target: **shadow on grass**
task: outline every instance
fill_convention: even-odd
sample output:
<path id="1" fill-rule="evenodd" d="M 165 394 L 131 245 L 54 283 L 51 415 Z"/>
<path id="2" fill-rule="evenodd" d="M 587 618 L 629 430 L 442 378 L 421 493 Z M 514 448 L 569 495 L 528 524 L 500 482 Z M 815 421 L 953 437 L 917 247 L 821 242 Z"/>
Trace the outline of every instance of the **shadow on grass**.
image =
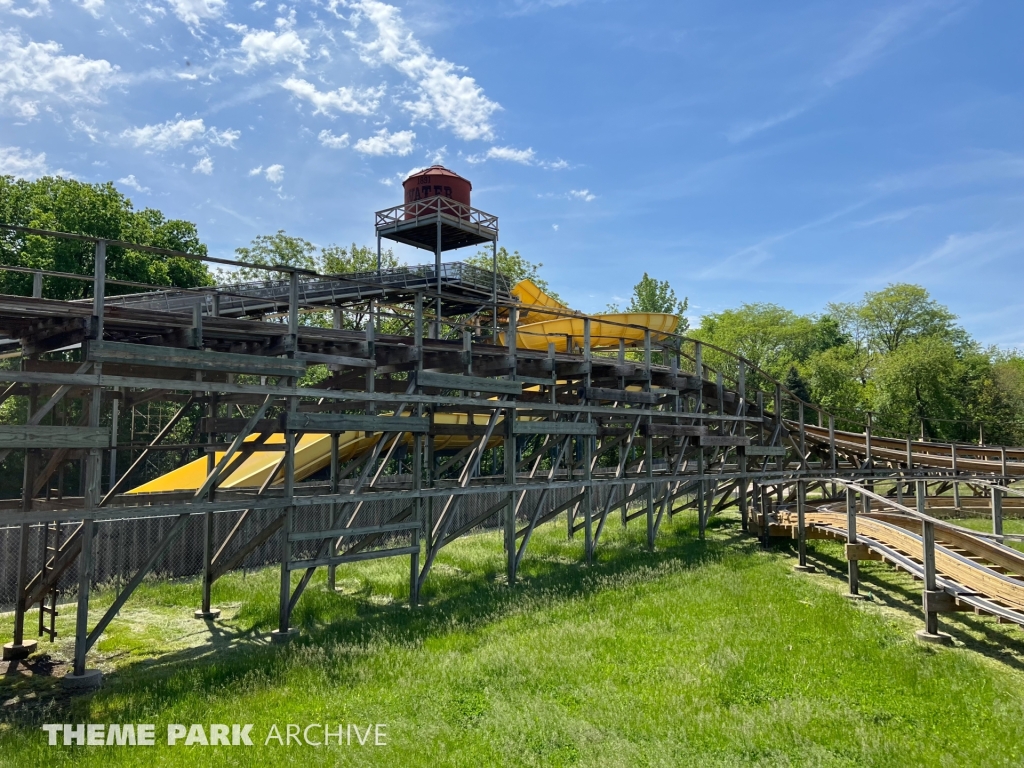
<path id="1" fill-rule="evenodd" d="M 971 650 L 1020 671 L 1024 671 L 1024 638 L 1012 636 L 1011 632 L 1019 634 L 1021 630 L 1013 625 L 999 625 L 994 618 L 967 612 L 940 613 L 940 629 Z M 860 566 L 861 593 L 868 592 L 873 601 L 887 608 L 913 618 L 923 623 L 921 582 L 908 573 L 875 561 L 863 561 Z M 828 576 L 845 580 L 847 576 L 847 562 L 841 555 L 841 544 L 809 540 L 807 549 L 808 563 Z M 796 559 L 797 555 L 796 541 L 778 540 L 774 547 Z"/>
<path id="2" fill-rule="evenodd" d="M 310 585 L 294 610 L 292 625 L 301 628 L 302 634 L 286 646 L 271 646 L 267 632 L 277 626 L 277 595 L 254 594 L 241 611 L 249 627 L 239 631 L 217 621 L 206 621 L 210 639 L 202 645 L 126 663 L 106 675 L 104 688 L 92 696 L 70 700 L 52 686 L 44 697 L 46 706 L 23 707 L 17 712 L 0 712 L 0 720 L 19 725 L 36 724 L 44 711 L 50 719 L 60 712 L 87 706 L 88 699 L 131 701 L 131 707 L 167 707 L 198 690 L 231 689 L 256 672 L 269 685 L 286 675 L 292 656 L 304 649 L 329 649 L 331 659 L 365 657 L 366 649 L 380 641 L 393 645 L 416 645 L 428 639 L 479 629 L 525 607 L 531 609 L 613 588 L 617 581 L 650 577 L 650 573 L 667 564 L 689 569 L 720 560 L 727 553 L 741 554 L 758 550 L 758 543 L 741 532 L 733 519 L 714 518 L 708 525 L 708 539 L 698 540 L 695 522 L 679 514 L 674 524 L 661 529 L 655 552 L 647 551 L 645 534 L 632 530 L 603 538 L 593 565 L 566 561 L 569 554 L 582 548 L 552 536 L 536 537 L 523 560 L 515 588 L 506 587 L 500 539 L 489 537 L 500 549 L 471 572 L 451 565 L 463 555 L 458 549 L 446 550 L 427 582 L 419 609 L 408 609 L 408 586 L 393 591 L 395 599 L 384 605 L 370 601 L 366 588 L 349 595 L 328 591 L 322 579 Z"/>

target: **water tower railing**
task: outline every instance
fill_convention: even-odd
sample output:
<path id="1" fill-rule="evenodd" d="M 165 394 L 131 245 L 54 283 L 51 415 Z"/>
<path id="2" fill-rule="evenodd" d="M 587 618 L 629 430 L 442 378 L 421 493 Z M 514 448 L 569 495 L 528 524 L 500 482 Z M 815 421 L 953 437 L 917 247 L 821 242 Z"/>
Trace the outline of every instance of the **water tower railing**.
<path id="1" fill-rule="evenodd" d="M 422 219 L 435 220 L 439 216 L 453 221 L 462 226 L 469 226 L 475 229 L 484 231 L 496 237 L 498 229 L 498 217 L 449 198 L 438 196 L 414 201 L 376 212 L 376 228 L 379 230 L 417 222 Z"/>

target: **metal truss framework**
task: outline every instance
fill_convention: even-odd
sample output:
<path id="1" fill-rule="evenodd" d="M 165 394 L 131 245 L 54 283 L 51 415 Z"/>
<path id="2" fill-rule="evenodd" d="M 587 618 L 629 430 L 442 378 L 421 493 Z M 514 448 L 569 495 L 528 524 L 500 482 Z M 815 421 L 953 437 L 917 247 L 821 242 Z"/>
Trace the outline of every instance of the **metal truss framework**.
<path id="1" fill-rule="evenodd" d="M 1024 451 L 904 441 L 836 430 L 834 417 L 799 399 L 744 359 L 683 336 L 645 334 L 642 348 L 592 349 L 589 318 L 572 354 L 516 349 L 518 304 L 506 294 L 481 295 L 476 311 L 467 311 L 467 291 L 451 295 L 440 281 L 394 288 L 370 275 L 324 277 L 280 266 L 289 287 L 281 321 L 246 315 L 235 300 L 231 317 L 220 317 L 209 288 L 197 293 L 194 307 L 105 301 L 107 240 L 73 236 L 93 243 L 95 262 L 91 303 L 44 299 L 40 278 L 33 297 L 0 296 L 0 332 L 20 350 L 20 369 L 0 371 L 4 399 L 23 396 L 29 405 L 24 425 L 0 427 L 0 453 L 24 452 L 22 499 L 0 503 L 3 522 L 20 527 L 13 639 L 4 650 L 8 659 L 28 654 L 35 642 L 26 639 L 26 614 L 39 605 L 39 634 L 52 633 L 58 583 L 77 565 L 77 617 L 73 679 L 88 677 L 86 654 L 194 516 L 203 519 L 203 596 L 196 617 L 215 617 L 211 585 L 268 542 L 280 542 L 279 641 L 294 635 L 290 617 L 317 569 L 326 567 L 332 587 L 338 566 L 377 557 L 408 557 L 410 600 L 414 607 L 441 549 L 477 527 L 501 521 L 509 585 L 514 585 L 536 527 L 564 516 L 568 536 L 582 535 L 589 564 L 611 519 L 644 521 L 651 549 L 664 518 L 686 508 L 697 509 L 701 537 L 709 518 L 726 506 L 739 505 L 743 528 L 766 537 L 786 524 L 783 510 L 796 503 L 800 520 L 793 524 L 804 566 L 804 508 L 808 491 L 819 491 L 825 501 L 860 494 L 865 514 L 874 498 L 901 504 L 914 483 L 931 483 L 933 490 L 989 494 L 994 508 L 1024 468 Z M 175 521 L 98 620 L 90 609 L 96 531 L 110 521 L 160 517 Z M 206 478 L 194 492 L 126 494 L 152 452 L 189 448 L 207 452 Z M 175 413 L 149 443 L 133 449 L 128 463 L 109 460 L 109 481 L 102 478 L 105 457 L 115 456 L 118 412 L 160 401 Z M 307 434 L 331 435 L 330 481 L 295 481 L 296 445 Z M 257 489 L 221 487 L 248 457 L 273 450 L 280 460 Z M 84 463 L 82 495 L 50 494 L 55 477 L 74 460 Z M 203 442 L 185 446 L 165 442 L 175 426 L 187 415 L 196 416 Z M 368 287 L 368 291 L 337 291 L 338 298 L 304 305 L 301 297 L 324 281 Z M 46 525 L 40 568 L 29 571 L 29 526 Z M 303 311 L 334 311 L 334 329 L 300 323 Z M 364 448 L 342 458 L 339 434 L 364 432 Z M 365 321 L 360 329 L 343 328 L 342 316 L 358 303 Z M 730 377 L 703 363 L 708 348 L 730 363 Z M 224 514 L 236 518 L 228 534 L 217 540 L 213 518 Z M 325 375 L 309 387 L 298 384 L 313 366 L 326 366 Z M 56 418 L 74 400 L 77 423 Z M 851 591 L 856 592 L 857 551 L 851 552 Z M 58 522 L 77 521 L 74 531 L 60 538 Z M 443 316 L 435 307 L 459 307 L 459 315 Z M 848 540 L 856 545 L 855 505 Z M 311 513 L 327 504 L 329 521 Z M 456 437 L 458 449 L 439 449 Z M 401 333 L 379 332 L 384 322 Z"/>

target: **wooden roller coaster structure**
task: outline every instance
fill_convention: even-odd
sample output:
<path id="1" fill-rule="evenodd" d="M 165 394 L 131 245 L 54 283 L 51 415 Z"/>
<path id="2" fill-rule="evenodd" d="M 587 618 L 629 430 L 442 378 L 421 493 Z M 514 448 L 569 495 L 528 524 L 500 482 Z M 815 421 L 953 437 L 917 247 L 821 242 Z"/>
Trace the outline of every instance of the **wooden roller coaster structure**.
<path id="1" fill-rule="evenodd" d="M 0 226 L 7 234 L 78 240 L 92 252 L 91 300 L 65 301 L 44 297 L 44 281 L 84 278 L 35 270 L 33 296 L 0 296 L 0 352 L 16 364 L 0 371 L 1 399 L 24 398 L 24 424 L 0 426 L 0 456 L 17 450 L 24 457 L 21 498 L 0 502 L 2 523 L 19 528 L 13 638 L 3 651 L 7 659 L 25 658 L 36 647 L 25 631 L 27 613 L 38 605 L 40 634 L 52 633 L 60 582 L 77 569 L 75 647 L 70 686 L 93 687 L 102 677 L 87 667 L 87 654 L 136 588 L 168 552 L 190 518 L 203 521 L 202 598 L 196 618 L 215 618 L 210 586 L 270 541 L 280 545 L 279 642 L 295 634 L 291 616 L 317 568 L 327 568 L 329 583 L 344 564 L 379 557 L 408 557 L 410 604 L 415 605 L 441 548 L 478 527 L 496 523 L 503 529 L 508 585 L 513 585 L 536 526 L 562 518 L 569 536 L 582 534 L 586 561 L 591 562 L 610 517 L 643 521 L 652 549 L 665 516 L 695 508 L 701 537 L 712 514 L 737 505 L 743 528 L 755 534 L 796 536 L 803 567 L 808 535 L 846 539 L 851 594 L 858 594 L 858 560 L 884 558 L 924 579 L 925 636 L 939 637 L 935 614 L 967 607 L 1024 625 L 1024 557 L 1002 544 L 1002 499 L 1024 496 L 1009 485 L 1024 473 L 1024 450 L 908 441 L 837 430 L 835 417 L 800 399 L 745 359 L 708 344 L 671 333 L 643 332 L 643 344 L 597 347 L 584 315 L 581 334 L 542 351 L 517 349 L 517 318 L 523 310 L 497 273 L 439 261 L 443 228 L 460 227 L 439 208 L 409 224 L 401 213 L 378 220 L 378 235 L 406 226 L 436 227 L 438 248 L 434 265 L 353 275 L 322 275 L 286 266 L 267 267 L 73 234 Z M 284 277 L 255 284 L 184 290 L 107 279 L 106 255 L 112 247 L 263 270 Z M 172 523 L 98 619 L 90 612 L 98 527 L 117 521 L 158 519 Z M 170 449 L 185 457 L 206 456 L 205 476 L 195 489 L 129 494 L 144 478 L 146 458 Z M 968 489 L 965 499 L 989 498 L 994 530 L 987 538 L 928 517 L 927 507 Z M 149 443 L 117 446 L 119 414 L 158 402 L 174 414 Z M 296 480 L 296 445 L 310 434 L 329 435 L 333 445 L 325 472 Z M 278 458 L 258 487 L 226 487 L 225 480 L 258 451 Z M 496 244 L 498 219 L 477 216 L 472 237 Z M 173 443 L 169 438 L 183 418 L 193 418 L 200 441 Z M 341 457 L 339 435 L 356 432 L 366 439 L 357 454 Z M 64 468 L 81 465 L 80 491 L 72 494 L 60 478 Z M 29 553 L 31 528 L 44 530 L 39 556 Z M 147 289 L 140 294 L 106 296 L 110 286 Z M 230 533 L 216 537 L 214 519 L 228 516 Z M 303 318 L 327 316 L 334 327 L 321 327 Z M 705 361 L 710 349 L 722 364 L 715 371 Z"/>

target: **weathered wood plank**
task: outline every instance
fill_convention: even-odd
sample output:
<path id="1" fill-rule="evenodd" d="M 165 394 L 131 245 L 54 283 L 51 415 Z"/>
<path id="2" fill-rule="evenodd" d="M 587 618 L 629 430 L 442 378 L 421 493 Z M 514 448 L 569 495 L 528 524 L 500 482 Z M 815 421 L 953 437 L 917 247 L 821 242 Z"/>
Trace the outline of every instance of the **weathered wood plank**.
<path id="1" fill-rule="evenodd" d="M 775 456 L 782 456 L 786 455 L 787 449 L 783 446 L 771 446 L 750 445 L 746 446 L 740 446 L 744 449 L 740 453 L 752 457 Z"/>
<path id="2" fill-rule="evenodd" d="M 35 449 L 58 448 L 110 448 L 110 432 L 108 428 L 96 427 L 48 426 L 35 425 L 31 426 L 17 425 L 0 426 L 0 449 L 30 448 Z"/>
<path id="3" fill-rule="evenodd" d="M 704 435 L 700 437 L 700 446 L 748 446 L 750 442 L 750 438 L 745 436 Z"/>
<path id="4" fill-rule="evenodd" d="M 87 345 L 87 360 L 101 363 L 118 363 L 229 372 L 263 376 L 302 376 L 306 369 L 306 361 L 231 353 L 213 352 L 198 350 L 131 343 L 90 341 Z"/>
<path id="5" fill-rule="evenodd" d="M 640 431 L 642 436 L 701 437 L 707 435 L 707 427 L 694 425 L 674 425 L 653 423 L 649 425 L 641 424 Z"/>
<path id="6" fill-rule="evenodd" d="M 512 422 L 512 433 L 518 435 L 542 435 L 546 434 L 557 435 L 590 435 L 595 436 L 599 433 L 597 423 L 574 422 L 531 421 L 516 420 Z"/>
<path id="7" fill-rule="evenodd" d="M 428 371 L 417 372 L 417 385 L 421 387 L 429 387 L 450 390 L 462 390 L 517 395 L 522 394 L 522 382 L 452 374 L 447 374 Z"/>
<path id="8" fill-rule="evenodd" d="M 241 417 L 204 417 L 201 421 L 200 432 L 206 433 L 231 434 L 239 432 L 246 426 L 248 419 Z M 257 422 L 253 430 L 254 433 L 269 432 L 278 432 L 282 430 L 281 419 L 263 419 Z"/>
<path id="9" fill-rule="evenodd" d="M 589 387 L 591 388 L 583 388 L 583 396 L 589 400 L 602 400 L 628 403 L 645 404 L 656 404 L 659 399 L 659 395 L 647 392 L 599 388 Z"/>
<path id="10" fill-rule="evenodd" d="M 285 413 L 284 422 L 286 431 L 300 431 L 316 433 L 326 433 L 355 431 L 378 432 L 404 432 L 427 433 L 429 429 L 429 422 L 428 418 L 412 417 L 378 416 L 359 414 L 300 413 Z"/>

